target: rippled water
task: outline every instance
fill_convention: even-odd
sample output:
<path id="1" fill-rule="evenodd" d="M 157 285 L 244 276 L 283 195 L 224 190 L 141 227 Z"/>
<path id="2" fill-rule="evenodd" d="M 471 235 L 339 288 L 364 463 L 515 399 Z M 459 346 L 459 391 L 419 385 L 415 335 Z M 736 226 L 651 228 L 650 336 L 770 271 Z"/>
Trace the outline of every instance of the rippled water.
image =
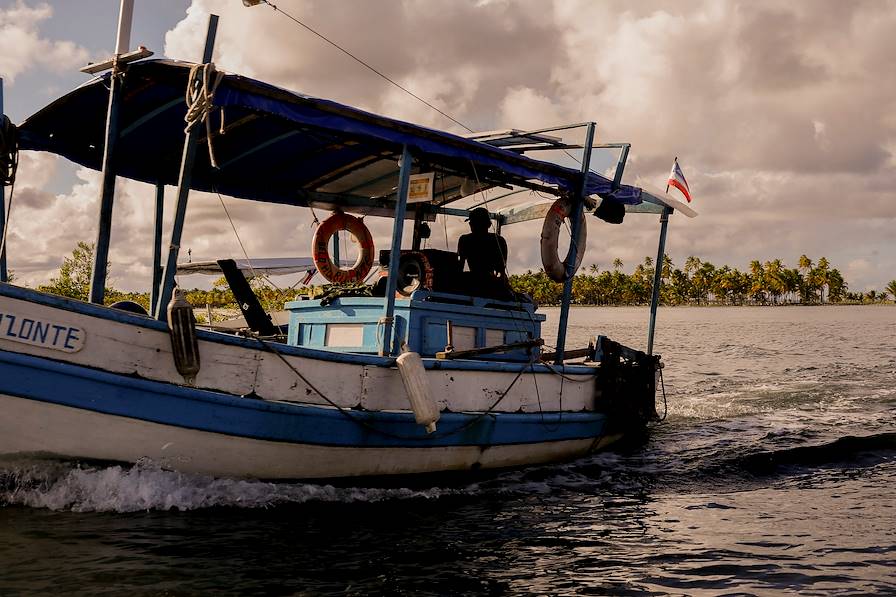
<path id="1" fill-rule="evenodd" d="M 669 417 L 646 440 L 572 463 L 478 477 L 425 480 L 406 487 L 359 488 L 220 480 L 161 471 L 149 464 L 99 469 L 63 463 L 0 462 L 0 594 L 32 593 L 151 594 L 374 594 L 770 594 L 896 594 L 896 307 L 829 307 L 825 308 L 687 308 L 661 310 L 656 350 L 664 355 Z M 573 309 L 570 344 L 583 343 L 597 331 L 639 348 L 645 345 L 646 309 Z"/>

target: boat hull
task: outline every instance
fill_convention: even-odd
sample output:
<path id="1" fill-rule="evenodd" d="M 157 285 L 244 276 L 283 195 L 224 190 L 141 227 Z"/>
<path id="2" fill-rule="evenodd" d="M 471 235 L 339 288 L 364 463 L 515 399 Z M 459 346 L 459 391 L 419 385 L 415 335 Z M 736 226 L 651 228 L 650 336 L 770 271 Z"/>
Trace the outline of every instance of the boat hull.
<path id="1" fill-rule="evenodd" d="M 573 459 L 613 442 L 617 436 L 492 446 L 456 445 L 428 447 L 349 447 L 273 441 L 195 430 L 4 395 L 0 395 L 0 409 L 5 415 L 0 421 L 0 453 L 130 462 L 147 459 L 167 469 L 218 476 L 272 479 L 305 479 L 397 475 L 465 470 L 506 468 Z"/>
<path id="2" fill-rule="evenodd" d="M 147 458 L 168 469 L 221 476 L 278 479 L 305 479 L 409 474 L 512 467 L 573 459 L 618 440 L 620 425 L 595 407 L 598 391 L 594 367 L 566 367 L 562 378 L 551 368 L 514 363 L 446 362 L 427 360 L 425 373 L 441 412 L 435 433 L 429 433 L 416 421 L 393 359 L 317 351 L 279 345 L 276 350 L 252 340 L 201 331 L 202 372 L 195 387 L 186 385 L 174 370 L 166 327 L 154 320 L 0 284 L 0 455 L 47 454 L 64 458 L 134 462 Z M 293 368 L 314 379 L 315 389 L 291 372 Z M 37 325 L 49 333 L 38 336 Z"/>

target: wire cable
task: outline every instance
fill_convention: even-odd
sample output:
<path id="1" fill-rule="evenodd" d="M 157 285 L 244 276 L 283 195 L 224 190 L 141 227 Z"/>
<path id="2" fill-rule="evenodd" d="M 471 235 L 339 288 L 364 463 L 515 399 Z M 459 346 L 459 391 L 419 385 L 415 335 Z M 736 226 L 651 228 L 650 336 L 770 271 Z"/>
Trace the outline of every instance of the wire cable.
<path id="1" fill-rule="evenodd" d="M 418 95 L 409 90 L 366 62 L 295 17 L 267 0 L 262 0 L 263 3 L 269 6 L 277 12 L 282 14 L 300 26 L 340 51 L 388 82 L 453 122 L 470 133 L 475 132 L 470 128 L 461 122 Z"/>

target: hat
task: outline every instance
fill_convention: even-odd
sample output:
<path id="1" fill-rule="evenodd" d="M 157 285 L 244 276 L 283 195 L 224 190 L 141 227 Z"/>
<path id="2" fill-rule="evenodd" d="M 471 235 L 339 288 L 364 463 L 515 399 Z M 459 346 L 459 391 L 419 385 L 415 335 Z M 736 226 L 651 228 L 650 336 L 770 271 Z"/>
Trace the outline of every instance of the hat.
<path id="1" fill-rule="evenodd" d="M 490 216 L 488 210 L 483 207 L 478 207 L 469 212 L 469 217 L 465 220 L 476 224 L 491 226 Z"/>

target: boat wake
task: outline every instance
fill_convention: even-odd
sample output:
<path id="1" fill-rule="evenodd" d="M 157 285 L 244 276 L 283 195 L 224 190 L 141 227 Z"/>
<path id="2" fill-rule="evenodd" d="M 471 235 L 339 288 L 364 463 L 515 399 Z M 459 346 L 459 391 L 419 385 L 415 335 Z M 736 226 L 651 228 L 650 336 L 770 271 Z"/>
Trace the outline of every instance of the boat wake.
<path id="1" fill-rule="evenodd" d="M 6 460 L 0 464 L 0 505 L 13 505 L 79 512 L 134 512 L 154 510 L 191 510 L 218 507 L 261 508 L 309 502 L 371 502 L 400 499 L 429 499 L 455 491 L 436 488 L 418 489 L 337 487 L 325 484 L 276 483 L 254 480 L 229 479 L 164 470 L 150 460 L 131 465 L 93 466 L 57 460 Z"/>
<path id="2" fill-rule="evenodd" d="M 345 503 L 486 496 L 490 495 L 521 496 L 544 495 L 569 491 L 588 494 L 639 494 L 686 489 L 700 491 L 705 481 L 716 491 L 741 491 L 744 482 L 777 483 L 793 478 L 805 483 L 805 475 L 820 475 L 817 481 L 830 480 L 831 470 L 856 471 L 896 462 L 896 433 L 885 433 L 862 437 L 846 436 L 827 443 L 734 454 L 724 449 L 697 458 L 681 457 L 671 467 L 669 455 L 657 455 L 662 465 L 647 453 L 603 453 L 567 465 L 538 467 L 496 474 L 463 484 L 407 487 L 354 487 L 307 483 L 284 483 L 220 478 L 165 470 L 149 460 L 135 464 L 103 466 L 44 459 L 21 459 L 0 461 L 0 505 L 15 505 L 60 511 L 91 512 L 189 511 L 211 508 L 262 508 L 309 503 Z"/>

